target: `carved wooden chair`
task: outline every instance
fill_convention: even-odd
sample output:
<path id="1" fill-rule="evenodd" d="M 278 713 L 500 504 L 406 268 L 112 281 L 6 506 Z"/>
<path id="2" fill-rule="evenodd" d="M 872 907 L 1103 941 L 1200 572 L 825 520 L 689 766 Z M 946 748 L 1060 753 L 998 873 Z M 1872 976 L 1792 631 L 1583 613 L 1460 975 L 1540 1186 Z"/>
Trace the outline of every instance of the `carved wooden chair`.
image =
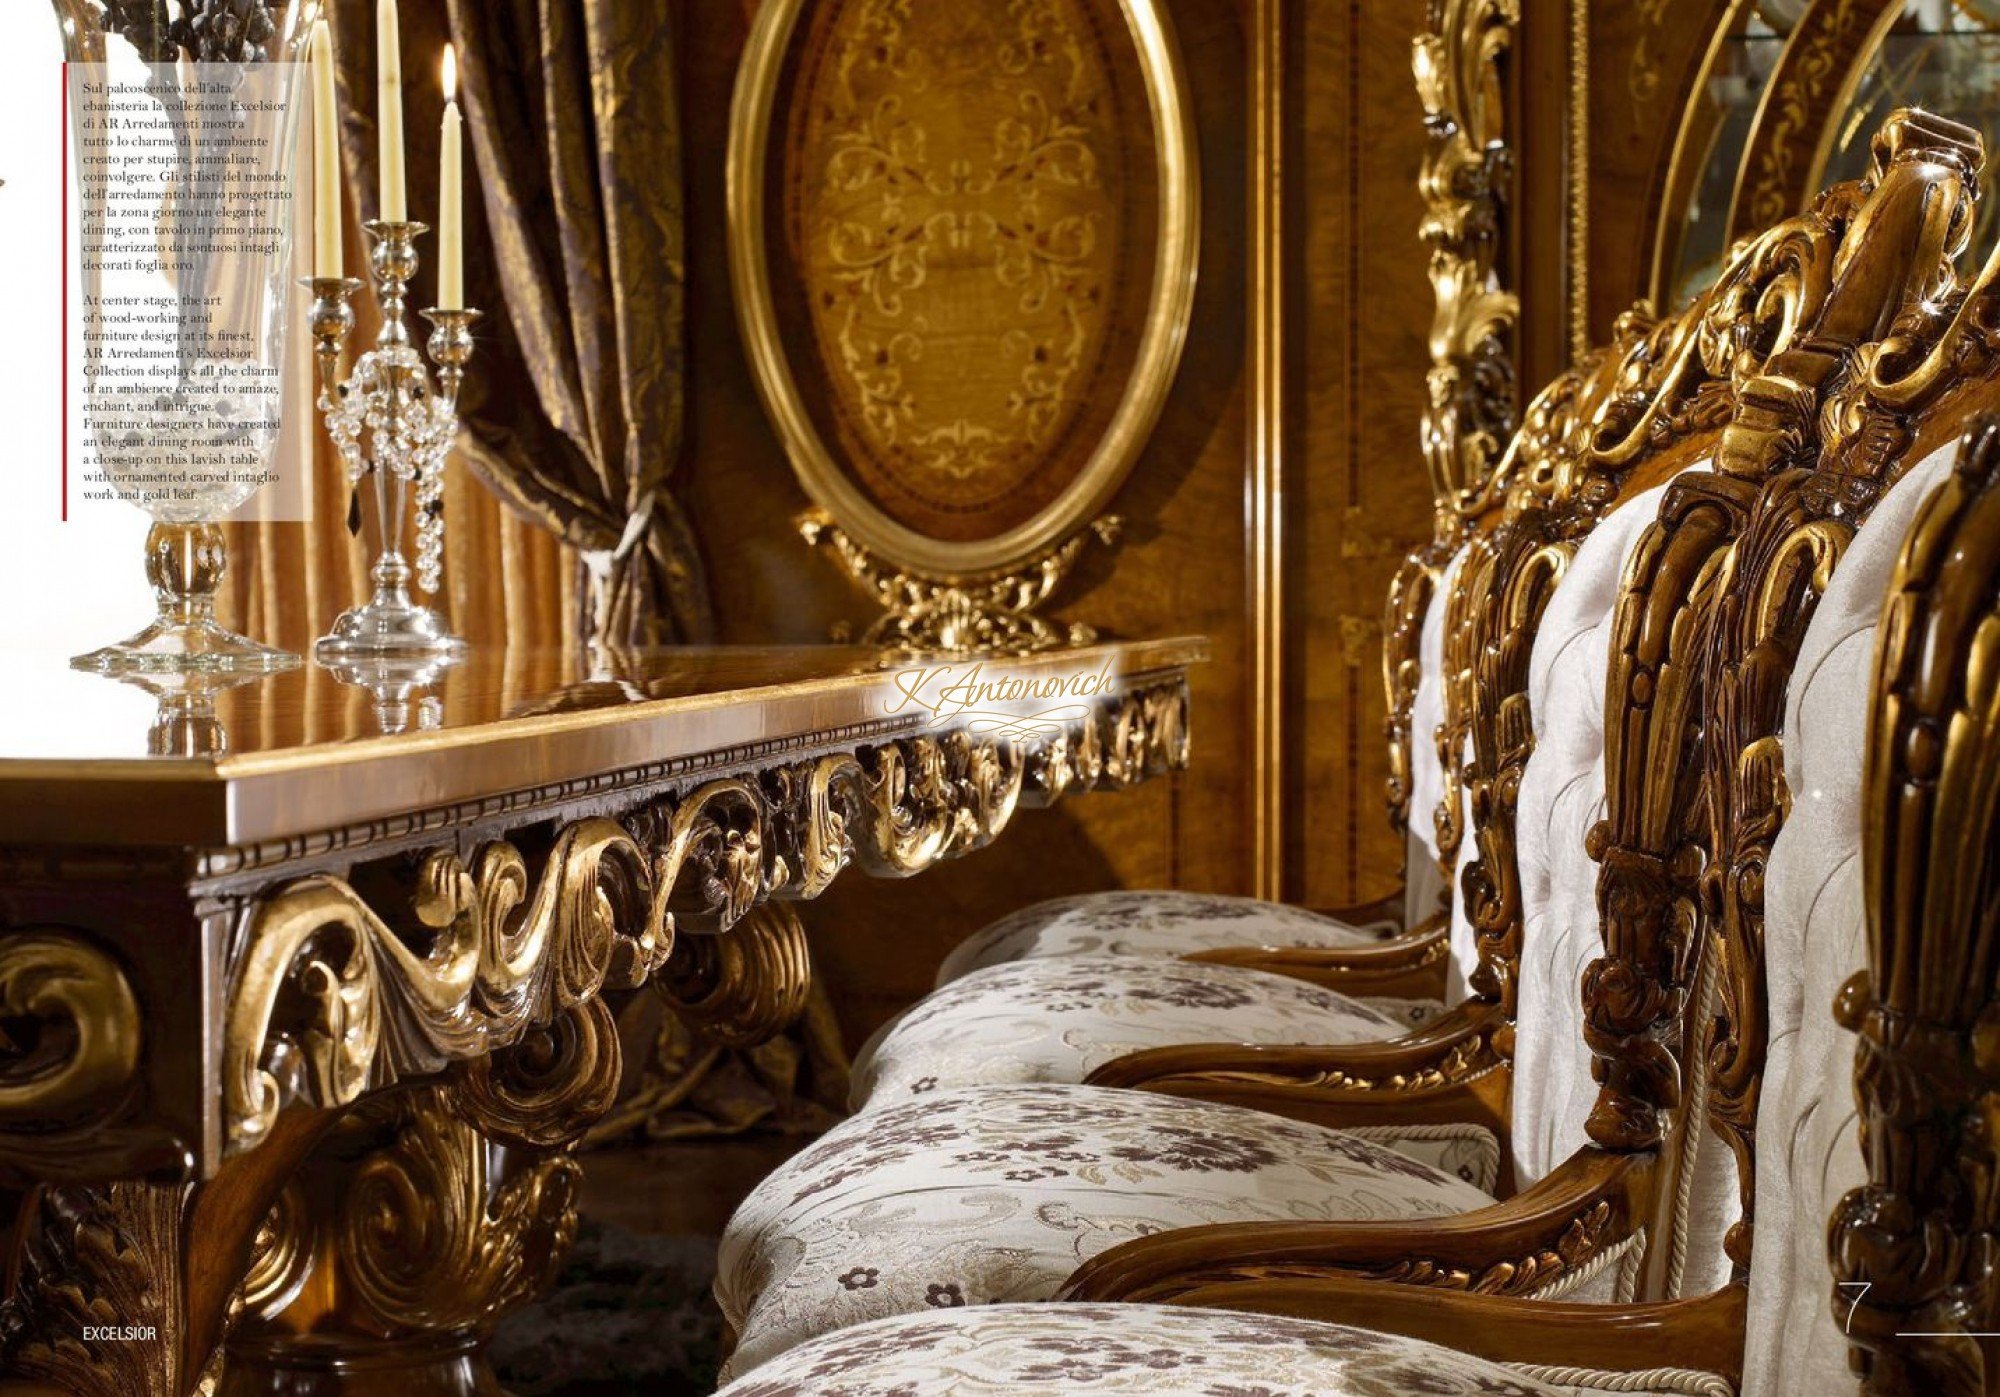
<path id="1" fill-rule="evenodd" d="M 729 1397 L 772 1397 L 834 1380 L 858 1397 L 902 1383 L 953 1393 L 1110 1390 L 1150 1366 L 1147 1392 L 1211 1391 L 1237 1378 L 1285 1392 L 1699 1392 L 1840 1390 L 1826 1371 L 1846 1322 L 1869 1350 L 1868 1391 L 1990 1391 L 1980 1332 L 2000 1317 L 1985 1243 L 1994 1221 L 1991 1047 L 1999 932 L 2000 695 L 1992 654 L 2000 612 L 2000 434 L 1984 434 L 1939 490 L 1951 452 L 1925 452 L 1991 390 L 1995 260 L 1969 289 L 1952 275 L 1979 150 L 1965 129 L 1906 114 L 1884 130 L 1876 188 L 1840 187 L 1752 249 L 1763 268 L 1738 347 L 1736 406 L 1713 474 L 1677 480 L 1636 550 L 1616 619 L 1611 676 L 1624 738 L 1610 743 L 1608 817 L 1597 836 L 1605 950 L 1585 979 L 1586 1034 L 1601 1081 L 1586 1149 L 1564 1179 L 1479 1214 L 1436 1222 L 1234 1224 L 1147 1236 L 1098 1255 L 1062 1291 L 1087 1305 L 894 1318 L 809 1343 L 761 1368 Z M 1641 1219 L 1640 1180 L 1673 1178 L 1677 1141 L 1710 1128 L 1734 1145 L 1737 1179 L 1681 1171 L 1671 1196 L 1725 1183 L 1741 1208 L 1717 1207 L 1687 1244 L 1724 1258 L 1707 1294 L 1642 1304 L 1552 1300 L 1548 1278 L 1576 1277 Z M 1849 1070 L 1858 1084 L 1870 1178 L 1838 1208 L 1832 1250 L 1846 1292 L 1830 1297 L 1818 1235 L 1834 1183 L 1824 1166 L 1851 1129 L 1842 1116 Z M 854 1268 L 837 1283 L 866 1291 L 901 1279 L 868 1264 L 868 1242 L 906 1222 L 896 1199 L 877 1199 L 852 1229 Z M 1842 1022 L 1862 1035 L 1858 1057 L 1822 1024 L 1831 987 L 1861 965 L 1863 910 L 1853 871 L 1865 863 L 1868 969 L 1841 990 Z M 842 1167 L 811 1175 L 806 1192 L 847 1191 L 870 1162 L 850 1154 Z M 891 1150 L 947 1123 L 915 1117 L 875 1137 Z M 1133 1299 L 1282 1314 L 1176 1316 Z M 1014 1162 L 1081 1157 L 1072 1138 L 1060 1151 L 1017 1141 Z M 1766 950 L 1807 994 L 1764 990 Z M 1080 1134 L 1089 1105 L 1073 1095 L 1060 1122 Z M 1755 1196 L 1776 1225 L 1750 1247 Z M 948 1272 L 954 1238 L 924 1256 Z M 932 1305 L 974 1298 L 934 1283 Z M 801 1257 L 777 1249 L 767 1282 Z M 1864 810 L 1856 750 L 1869 755 Z"/>
<path id="2" fill-rule="evenodd" d="M 1734 869 L 1740 840 L 1771 837 L 1775 819 L 1735 822 L 1742 750 L 1775 751 L 1777 716 L 1768 703 L 1741 719 L 1736 673 L 1754 656 L 1762 697 L 1782 692 L 1788 654 L 1743 620 L 1744 602 L 1801 588 L 1797 546 L 1758 551 L 1832 487 L 1803 485 L 1822 432 L 1896 460 L 1884 412 L 1868 397 L 1876 370 L 1937 326 L 1965 230 L 1978 142 L 1962 128 L 1907 114 L 1884 129 L 1875 181 L 1833 189 L 1812 209 L 1745 247 L 1718 290 L 1651 344 L 1647 361 L 1665 387 L 1638 417 L 1637 431 L 1700 402 L 1705 378 L 1728 375 L 1733 406 L 1714 471 L 1682 474 L 1635 547 L 1611 632 L 1605 819 L 1590 833 L 1604 952 L 1582 974 L 1584 1015 L 1567 1076 L 1579 1079 L 1585 1043 L 1599 1084 L 1578 1150 L 1505 1205 L 1347 1132 L 1314 1132 L 1261 1111 L 1051 1085 L 961 1091 L 874 1113 L 844 1125 L 765 1182 L 730 1228 L 720 1289 L 732 1319 L 751 1318 L 743 1362 L 757 1362 L 811 1332 L 903 1306 L 1049 1295 L 1058 1272 L 1083 1259 L 1065 1293 L 1093 1299 L 1247 1294 L 1258 1308 L 1280 1292 L 1319 1316 L 1318 1286 L 1344 1299 L 1355 1275 L 1551 1298 L 1589 1284 L 1610 1297 L 1671 1294 L 1720 1273 L 1722 1246 L 1690 1241 L 1734 1206 L 1694 1207 L 1703 1182 L 1704 1105 L 1746 1157 L 1764 1036 L 1744 1029 L 1762 1009 L 1755 917 L 1722 905 L 1703 849 L 1725 849 L 1715 866 Z M 1338 1107 L 1382 1097 L 1338 1078 L 1263 1074 L 1257 1102 L 1292 1089 Z M 1714 1351 L 1719 1371 L 1741 1366 L 1741 1287 L 1692 1303 L 1706 1327 L 1737 1335 L 1733 1353 Z M 1700 1027 L 1719 984 L 1723 1037 L 1704 1047 Z M 1751 610 L 1764 627 L 1811 615 L 1804 604 Z M 1857 518 L 1873 496 L 1835 490 L 1830 497 Z M 851 1265 L 841 1275 L 823 1274 L 832 1255 Z M 1401 1286 L 1375 1306 L 1408 1303 Z"/>
<path id="3" fill-rule="evenodd" d="M 1459 538 L 1440 567 L 1436 543 L 1410 556 L 1390 597 L 1392 750 L 1399 751 L 1390 799 L 1435 813 L 1415 822 L 1411 868 L 1443 864 L 1461 895 L 1407 933 L 1363 948 L 1284 946 L 1187 949 L 1190 933 L 1218 941 L 1256 926 L 1268 937 L 1297 919 L 1324 926 L 1317 914 L 1246 900 L 1144 891 L 1096 894 L 1028 907 L 966 943 L 942 968 L 940 990 L 879 1032 L 859 1055 L 854 1076 L 856 1108 L 944 1088 L 1009 1081 L 1080 1081 L 1093 1071 L 1137 1074 L 1123 1085 L 1203 1071 L 1212 1085 L 1265 1069 L 1261 1061 L 1239 1062 L 1241 1045 L 1366 1045 L 1482 1071 L 1473 1120 L 1504 1119 L 1523 916 L 1516 864 L 1516 794 L 1536 738 L 1529 722 L 1533 654 L 1542 650 L 1544 689 L 1563 650 L 1608 615 L 1621 555 L 1611 547 L 1593 587 L 1549 629 L 1541 624 L 1578 548 L 1607 517 L 1626 516 L 1616 532 L 1627 544 L 1650 509 L 1645 492 L 1711 450 L 1727 394 L 1721 379 L 1678 386 L 1685 399 L 1670 417 L 1654 412 L 1663 346 L 1700 315 L 1697 307 L 1663 326 L 1629 315 L 1612 346 L 1541 393 L 1502 464 L 1491 516 Z M 1455 1001 L 1449 1010 L 1434 998 L 1446 968 Z M 1562 760 L 1588 768 L 1591 752 L 1577 749 Z M 1463 1112 L 1432 1113 L 1433 1122 L 1467 1118 Z"/>
<path id="4" fill-rule="evenodd" d="M 1992 667 L 2000 609 L 2000 426 L 1931 447 L 2000 394 L 1989 327 L 2000 304 L 2000 254 L 1970 287 L 1934 283 L 1870 357 L 1805 344 L 1748 385 L 1737 436 L 1714 480 L 1685 482 L 1663 508 L 1640 588 L 1678 573 L 1711 579 L 1692 590 L 1721 598 L 1697 650 L 1706 805 L 1691 833 L 1705 844 L 1698 880 L 1717 995 L 1698 1055 L 1647 1079 L 1609 1071 L 1592 1130 L 1606 1151 L 1670 1116 L 1658 1103 L 1669 1082 L 1704 1102 L 1707 1126 L 1730 1143 L 1732 1168 L 1685 1182 L 1691 1192 L 1723 1184 L 1740 1195 L 1733 1223 L 1720 1208 L 1687 1234 L 1690 1250 L 1719 1245 L 1726 1271 L 1708 1294 L 1652 1305 L 1516 1305 L 1478 1294 L 1395 1295 L 1338 1273 L 1370 1252 L 1357 1227 L 1350 1245 L 1260 1244 L 1240 1232 L 1227 1263 L 1189 1262 L 1201 1239 L 1163 1236 L 1111 1251 L 1084 1268 L 1065 1293 L 1268 1310 L 1396 1329 L 1589 1387 L 1581 1369 L 1696 1369 L 1751 1395 L 1853 1391 L 1849 1339 L 1868 1393 L 1994 1392 L 2000 1379 L 1990 1344 L 2000 1300 L 1979 1240 L 1993 1226 L 1992 1071 L 1981 1059 L 1981 1026 L 1995 1021 L 2000 960 L 2000 684 Z M 1690 992 L 1703 976 L 1699 947 L 1677 942 L 1669 918 L 1651 919 L 1664 941 L 1642 942 L 1647 919 L 1607 920 L 1613 955 L 1687 966 L 1664 981 Z M 1920 240 L 1963 227 L 1968 191 L 1947 175 L 1914 214 Z M 1647 605 L 1626 634 L 1671 634 L 1689 615 Z M 1949 145 L 1910 143 L 1897 158 L 1953 163 Z M 1890 269 L 1848 263 L 1846 275 L 1863 280 Z M 1608 1069 L 1631 1061 L 1598 1044 Z"/>
<path id="5" fill-rule="evenodd" d="M 1771 968 L 1770 1015 L 1725 1008 L 1708 1035 L 1720 1081 L 1766 1033 L 1772 1045 L 1763 1073 L 1735 1077 L 1748 1096 L 1718 1093 L 1715 1124 L 1736 1131 L 1746 1099 L 1767 1149 L 1749 1179 L 1764 1197 L 1753 1251 L 1748 1211 L 1727 1242 L 1735 1273 L 1711 1296 L 1648 1306 L 1523 1303 L 1466 1289 L 1385 1287 L 1276 1257 L 1170 1296 L 1180 1304 L 1008 1305 L 889 1317 L 800 1344 L 724 1390 L 720 1397 L 888 1397 L 913 1391 L 963 1397 L 1145 1392 L 1152 1397 L 1204 1397 L 1237 1389 L 1279 1397 L 1406 1394 L 1569 1397 L 1588 1392 L 1784 1397 L 1802 1393 L 1970 1397 L 2000 1388 L 1990 1333 L 2000 1326 L 2000 1295 L 1985 1242 L 1996 1226 L 1992 1025 L 2000 1011 L 2000 670 L 2000 426 L 1936 452 L 1924 448 L 1994 387 L 1990 364 L 1972 392 L 1939 376 L 1912 398 L 1903 363 L 1888 355 L 1850 429 L 1820 444 L 1816 470 L 1781 461 L 1739 518 L 1715 584 L 1747 604 L 1722 609 L 1704 644 L 1704 719 L 1723 732 L 1702 766 L 1732 770 L 1729 807 L 1710 806 L 1707 889 L 1723 961 L 1752 983 L 1759 949 Z M 1991 273 L 1944 304 L 1969 314 L 1941 339 L 1916 337 L 1949 367 L 1987 358 Z M 1693 516 L 1675 509 L 1655 537 L 1665 558 L 1668 532 Z"/>

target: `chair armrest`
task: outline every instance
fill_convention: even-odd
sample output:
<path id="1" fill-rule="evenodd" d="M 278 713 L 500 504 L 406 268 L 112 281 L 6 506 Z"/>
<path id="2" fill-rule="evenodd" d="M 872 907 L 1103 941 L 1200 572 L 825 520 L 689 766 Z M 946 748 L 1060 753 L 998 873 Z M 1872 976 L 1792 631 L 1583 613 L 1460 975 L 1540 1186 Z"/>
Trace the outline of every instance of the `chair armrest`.
<path id="1" fill-rule="evenodd" d="M 1399 887 L 1395 892 L 1369 903 L 1327 908 L 1308 908 L 1316 914 L 1359 927 L 1384 921 L 1400 924 L 1405 916 L 1405 890 Z"/>
<path id="2" fill-rule="evenodd" d="M 1415 999 L 1441 999 L 1445 992 L 1449 963 L 1448 929 L 1437 919 L 1428 919 L 1420 928 L 1373 943 L 1353 946 L 1288 948 L 1233 947 L 1187 954 L 1183 959 L 1194 962 L 1240 966 L 1286 975 L 1346 994 Z"/>
<path id="3" fill-rule="evenodd" d="M 1467 1000 L 1413 1031 L 1381 1041 L 1332 1045 L 1255 1045 L 1224 1043 L 1163 1046 L 1129 1053 L 1097 1067 L 1085 1079 L 1089 1085 L 1167 1091 L 1195 1095 L 1232 1085 L 1310 1091 L 1333 1100 L 1412 1091 L 1478 1080 L 1503 1065 L 1492 1040 L 1510 1027 L 1496 1005 Z"/>
<path id="4" fill-rule="evenodd" d="M 1088 1085 L 1141 1090 L 1244 1107 L 1330 1128 L 1351 1129 L 1466 1123 L 1486 1126 L 1500 1142 L 1500 1190 L 1511 1189 L 1512 1161 L 1508 1133 L 1511 1066 L 1492 1049 L 1493 1035 L 1508 1028 L 1497 1007 L 1469 1001 L 1412 1033 L 1383 1042 L 1341 1045 L 1249 1045 L 1229 1043 L 1182 1045 L 1137 1051 L 1103 1064 L 1085 1077 Z"/>
<path id="5" fill-rule="evenodd" d="M 1538 1184 L 1506 1201 L 1455 1216 L 1346 1222 L 1216 1224 L 1169 1230 L 1120 1244 L 1082 1264 L 1067 1280 L 1058 1298 L 1073 1300 L 1194 1303 L 1346 1319 L 1343 1311 L 1318 1308 L 1321 1290 L 1381 1292 L 1392 1309 L 1429 1287 L 1515 1298 L 1587 1263 L 1643 1227 L 1652 1156 L 1613 1155 L 1587 1147 Z M 1264 1302 L 1280 1282 L 1290 1302 L 1280 1309 Z"/>
<path id="6" fill-rule="evenodd" d="M 1192 1291 L 1175 1299 L 1174 1303 L 1295 1316 L 1425 1340 L 1494 1362 L 1637 1373 L 1661 1368 L 1715 1373 L 1735 1387 L 1741 1384 L 1748 1290 L 1739 1283 L 1698 1298 L 1653 1303 L 1607 1304 L 1533 1300 L 1455 1290 L 1384 1286 L 1375 1281 L 1344 1279 L 1308 1282 L 1276 1279 L 1260 1284 Z"/>

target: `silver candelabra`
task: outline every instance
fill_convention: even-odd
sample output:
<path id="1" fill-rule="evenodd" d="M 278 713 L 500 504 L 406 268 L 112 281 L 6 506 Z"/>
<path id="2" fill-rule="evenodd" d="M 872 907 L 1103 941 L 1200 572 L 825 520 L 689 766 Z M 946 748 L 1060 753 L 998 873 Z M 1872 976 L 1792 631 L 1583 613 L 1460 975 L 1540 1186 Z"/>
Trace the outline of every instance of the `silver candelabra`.
<path id="1" fill-rule="evenodd" d="M 408 512 L 413 502 L 416 515 L 416 585 L 427 595 L 439 588 L 443 559 L 442 475 L 458 426 L 457 396 L 474 346 L 472 327 L 482 313 L 472 309 L 427 309 L 421 313 L 434 327 L 426 345 L 437 376 L 434 384 L 405 322 L 408 287 L 418 268 L 415 239 L 428 230 L 422 223 L 372 221 L 365 225 L 382 320 L 374 345 L 358 357 L 344 380 L 339 375 L 340 354 L 356 320 L 350 301 L 363 284 L 355 278 L 313 277 L 306 282 L 314 297 L 311 321 L 320 378 L 318 403 L 353 489 L 369 480 L 377 557 L 371 570 L 374 591 L 367 603 L 344 612 L 315 647 L 316 658 L 328 662 L 383 655 L 457 657 L 466 649 L 438 611 L 411 598 L 412 567 L 402 554 Z"/>

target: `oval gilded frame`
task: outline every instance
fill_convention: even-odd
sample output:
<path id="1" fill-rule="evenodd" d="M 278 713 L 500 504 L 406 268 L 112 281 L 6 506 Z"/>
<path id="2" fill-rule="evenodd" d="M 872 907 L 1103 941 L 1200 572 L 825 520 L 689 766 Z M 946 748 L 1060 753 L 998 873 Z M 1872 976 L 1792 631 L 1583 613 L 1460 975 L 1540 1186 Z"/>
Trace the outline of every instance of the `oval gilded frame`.
<path id="1" fill-rule="evenodd" d="M 937 539 L 893 519 L 859 490 L 812 420 L 781 340 L 766 238 L 766 187 L 773 110 L 797 23 L 810 0 L 764 0 L 748 37 L 733 95 L 726 168 L 730 266 L 739 324 L 760 396 L 808 496 L 858 545 L 894 565 L 945 583 L 993 577 L 1042 559 L 1099 515 L 1128 477 L 1161 415 L 1178 367 L 1191 319 L 1199 249 L 1199 180 L 1196 141 L 1179 50 L 1162 0 L 1117 0 L 1140 64 L 1155 138 L 1159 214 L 1152 281 L 1137 350 L 1119 402 L 1078 475 L 1036 516 L 992 538 L 964 541 Z"/>

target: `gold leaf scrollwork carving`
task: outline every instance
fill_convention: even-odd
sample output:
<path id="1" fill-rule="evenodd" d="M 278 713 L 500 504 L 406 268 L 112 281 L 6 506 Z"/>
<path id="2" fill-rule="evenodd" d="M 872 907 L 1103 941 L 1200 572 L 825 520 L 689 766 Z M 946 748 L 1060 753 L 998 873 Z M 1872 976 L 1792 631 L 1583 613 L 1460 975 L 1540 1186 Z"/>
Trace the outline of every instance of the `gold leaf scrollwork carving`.
<path id="1" fill-rule="evenodd" d="M 849 814 L 863 798 L 860 761 L 848 753 L 836 753 L 802 764 L 780 768 L 764 775 L 765 796 L 772 813 L 770 833 L 774 888 L 793 898 L 811 899 L 823 892 L 854 857 L 854 841 L 849 829 Z"/>
<path id="2" fill-rule="evenodd" d="M 1441 525 L 1436 540 L 1406 557 L 1392 580 L 1385 608 L 1382 655 L 1387 717 L 1385 721 L 1390 770 L 1385 791 L 1392 825 L 1400 832 L 1408 827 L 1413 775 L 1413 710 L 1422 671 L 1420 648 L 1423 623 L 1460 531 Z"/>
<path id="3" fill-rule="evenodd" d="M 1413 67 L 1430 139 L 1418 181 L 1427 208 L 1419 233 L 1427 249 L 1436 307 L 1429 339 L 1428 402 L 1421 427 L 1424 452 L 1438 505 L 1463 517 L 1475 516 L 1496 497 L 1495 468 L 1514 429 L 1516 378 L 1509 341 L 1519 308 L 1518 297 L 1495 283 L 1512 157 L 1504 132 L 1500 64 L 1519 22 L 1518 0 L 1430 0 L 1426 32 L 1414 41 Z"/>
<path id="4" fill-rule="evenodd" d="M 472 1058 L 461 1067 L 450 1095 L 457 1110 L 491 1139 L 524 1148 L 555 1149 L 578 1139 L 611 1109 L 619 1088 L 622 1071 L 621 1048 L 613 1010 L 599 998 L 572 1005 L 546 1025 L 529 1029 L 519 1040 L 484 1057 Z"/>
<path id="5" fill-rule="evenodd" d="M 1123 526 L 1115 516 L 1103 516 L 1026 565 L 996 575 L 966 579 L 937 578 L 897 566 L 862 547 L 823 511 L 813 510 L 800 517 L 797 527 L 808 544 L 828 549 L 846 573 L 885 610 L 862 635 L 861 644 L 912 655 L 963 656 L 981 654 L 1018 654 L 1094 643 L 1097 631 L 1080 623 L 1063 626 L 1035 613 L 1073 570 L 1080 556 L 1092 539 L 1108 546 L 1116 541 Z"/>
<path id="6" fill-rule="evenodd" d="M 731 777 L 708 782 L 686 797 L 645 809 L 632 818 L 634 833 L 644 847 L 652 850 L 653 886 L 675 916 L 704 918 L 726 927 L 745 914 L 767 889 L 766 833 L 771 821 L 765 798 L 752 781 Z"/>
<path id="7" fill-rule="evenodd" d="M 12 1131 L 29 1122 L 72 1121 L 105 1107 L 130 1088 L 138 1068 L 141 1040 L 138 1005 L 122 969 L 109 954 L 72 935 L 47 930 L 9 932 L 0 939 L 0 1018 L 20 1026 L 0 1042 L 0 1128 Z"/>
<path id="8" fill-rule="evenodd" d="M 794 908 L 783 903 L 760 906 L 725 932 L 714 936 L 684 936 L 654 984 L 677 1014 L 710 1038 L 726 1046 L 751 1046 L 767 1041 L 795 1022 L 805 1009 L 811 982 L 811 962 L 804 928 Z"/>
<path id="9" fill-rule="evenodd" d="M 295 1177 L 285 1184 L 252 1242 L 251 1261 L 232 1304 L 238 1311 L 257 1316 L 275 1315 L 294 1299 L 310 1274 L 319 1239 L 317 1219 L 313 1215 L 303 1182 Z"/>
<path id="10" fill-rule="evenodd" d="M 346 1105 L 373 1087 L 435 1071 L 513 1041 L 531 1021 L 595 995 L 606 982 L 635 987 L 663 960 L 672 931 L 651 891 L 651 874 L 637 845 L 615 821 L 591 817 L 562 830 L 548 856 L 541 881 L 529 896 L 522 856 L 507 845 L 488 846 L 476 861 L 477 877 L 449 850 L 428 855 L 418 872 L 406 934 L 386 923 L 347 883 L 327 875 L 300 880 L 265 901 L 253 912 L 244 954 L 233 975 L 224 1044 L 224 1097 L 231 1150 L 246 1149 L 264 1138 L 285 1102 L 302 1098 L 323 1106 Z"/>
<path id="11" fill-rule="evenodd" d="M 395 1099 L 391 1115 L 396 1138 L 359 1167 L 340 1202 L 335 1227 L 339 1265 L 372 1327 L 387 1335 L 415 1332 L 435 1333 L 483 1326 L 499 1314 L 531 1299 L 549 1283 L 574 1237 L 581 1167 L 564 1152 L 533 1159 L 516 1172 L 496 1178 L 488 1142 L 456 1113 L 442 1091 L 425 1088 Z"/>
<path id="12" fill-rule="evenodd" d="M 121 1175 L 173 1176 L 187 1169 L 186 1146 L 159 1129 L 127 1123 L 142 1094 L 138 1083 L 144 1045 L 139 1003 L 122 967 L 112 955 L 80 936 L 57 928 L 36 927 L 0 932 L 0 1082 L 0 1178 L 35 1179 Z"/>
<path id="13" fill-rule="evenodd" d="M 858 852 L 863 865 L 879 876 L 906 876 L 923 870 L 939 860 L 985 846 L 1005 828 L 1018 805 L 1026 773 L 1025 755 L 1013 739 L 976 738 L 963 731 L 935 737 L 920 737 L 874 749 L 864 764 L 862 783 L 866 808 L 861 812 Z"/>
<path id="14" fill-rule="evenodd" d="M 1045 804 L 1071 789 L 1126 784 L 1186 765 L 1186 681 L 1158 680 L 1035 724 L 995 720 L 1002 731 L 951 729 L 707 782 L 685 795 L 654 800 L 621 817 L 587 816 L 558 830 L 535 879 L 521 850 L 502 840 L 479 847 L 468 862 L 451 849 L 425 855 L 412 871 L 402 913 L 379 914 L 348 881 L 320 874 L 288 885 L 251 910 L 231 984 L 223 1049 L 227 1146 L 237 1153 L 263 1140 L 287 1102 L 347 1106 L 369 1091 L 499 1053 L 493 1063 L 461 1074 L 461 1105 L 499 1136 L 541 1142 L 509 1095 L 542 1092 L 567 1073 L 572 1093 L 560 1111 L 543 1101 L 536 1109 L 558 1118 L 597 1100 L 585 1064 L 615 1058 L 609 1033 L 589 1005 L 605 988 L 636 989 L 680 952 L 667 994 L 732 1038 L 754 1037 L 795 1014 L 810 973 L 795 918 L 777 911 L 741 926 L 768 899 L 814 897 L 852 860 L 881 876 L 906 876 L 991 842 L 1025 800 Z"/>

